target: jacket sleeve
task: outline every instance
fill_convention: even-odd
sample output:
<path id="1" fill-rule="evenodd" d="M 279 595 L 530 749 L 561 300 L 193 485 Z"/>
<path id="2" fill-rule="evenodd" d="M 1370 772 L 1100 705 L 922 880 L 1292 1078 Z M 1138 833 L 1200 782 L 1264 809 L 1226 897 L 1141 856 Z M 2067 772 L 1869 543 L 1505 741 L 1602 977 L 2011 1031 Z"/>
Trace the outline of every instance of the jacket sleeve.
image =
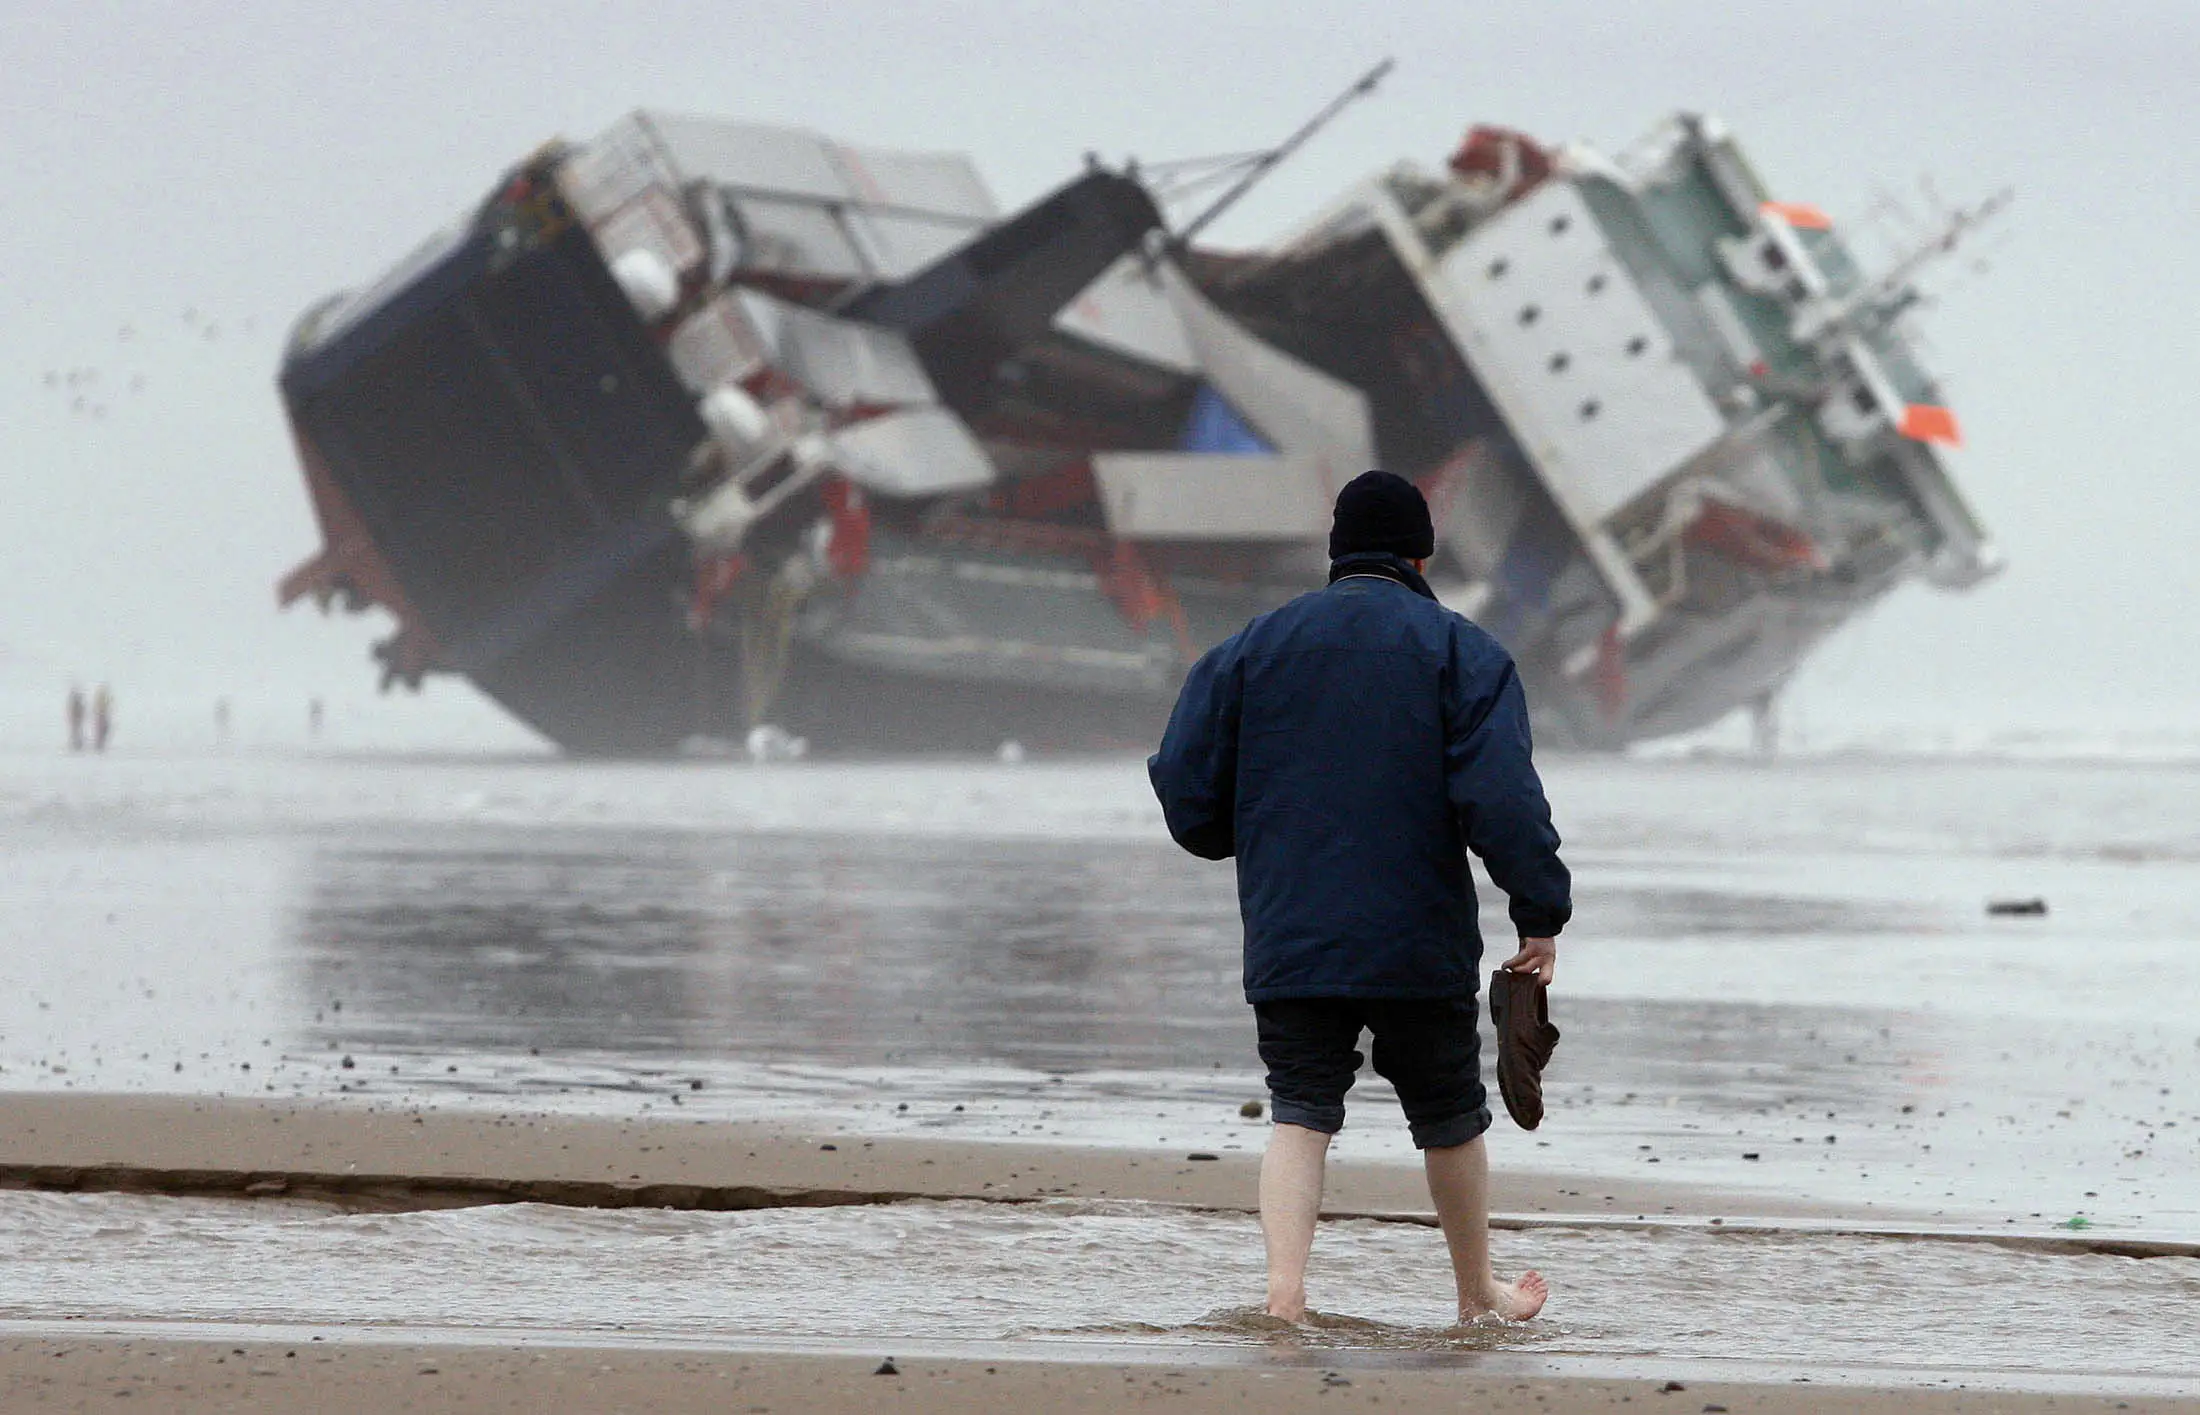
<path id="1" fill-rule="evenodd" d="M 1455 635 L 1446 691 L 1446 764 L 1449 796 L 1467 844 L 1483 861 L 1493 882 L 1510 896 L 1510 916 L 1521 937 L 1555 937 L 1571 917 L 1570 873 L 1558 855 L 1560 840 L 1534 765 L 1525 696 L 1512 660 L 1491 646 L 1495 663 L 1475 663 L 1467 645 Z"/>
<path id="2" fill-rule="evenodd" d="M 1235 854 L 1234 814 L 1241 677 L 1233 640 L 1214 648 L 1194 665 L 1180 693 L 1158 752 L 1148 760 L 1149 776 L 1173 839 L 1190 853 L 1211 860 L 1229 859 Z"/>

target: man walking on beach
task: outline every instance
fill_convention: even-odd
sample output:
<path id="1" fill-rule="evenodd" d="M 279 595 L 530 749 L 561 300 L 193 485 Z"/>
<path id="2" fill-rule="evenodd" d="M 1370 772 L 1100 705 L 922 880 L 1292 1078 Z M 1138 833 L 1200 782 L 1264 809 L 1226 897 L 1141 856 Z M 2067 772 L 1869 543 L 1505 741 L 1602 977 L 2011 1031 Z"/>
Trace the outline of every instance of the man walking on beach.
<path id="1" fill-rule="evenodd" d="M 1329 585 L 1258 619 L 1204 656 L 1191 671 L 1149 772 L 1174 840 L 1204 859 L 1236 858 L 1244 937 L 1244 993 L 1253 1005 L 1275 1121 L 1259 1181 L 1270 1315 L 1297 1322 L 1306 1314 L 1305 1273 L 1319 1212 L 1326 1155 L 1360 1062 L 1359 1033 L 1371 1031 L 1374 1066 L 1397 1089 L 1451 1255 L 1462 1322 L 1490 1312 L 1515 1321 L 1536 1315 L 1549 1292 L 1539 1273 L 1500 1283 L 1488 1259 L 1487 1097 L 1480 1079 L 1475 1009 L 1482 948 L 1466 851 L 1471 848 L 1507 895 L 1521 945 L 1504 967 L 1550 982 L 1557 935 L 1571 914 L 1570 883 L 1531 754 L 1525 698 L 1509 654 L 1483 630 L 1439 605 L 1419 572 L 1435 547 L 1427 502 L 1409 482 L 1378 470 L 1354 479 L 1335 502 Z"/>

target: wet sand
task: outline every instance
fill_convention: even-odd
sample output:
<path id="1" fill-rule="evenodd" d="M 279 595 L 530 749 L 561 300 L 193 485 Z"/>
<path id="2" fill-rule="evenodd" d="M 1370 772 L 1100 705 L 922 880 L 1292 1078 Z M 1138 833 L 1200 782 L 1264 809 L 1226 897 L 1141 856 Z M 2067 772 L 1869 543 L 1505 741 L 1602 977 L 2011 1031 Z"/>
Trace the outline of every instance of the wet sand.
<path id="1" fill-rule="evenodd" d="M 788 1122 L 854 1134 L 1250 1154 L 1262 1133 L 1236 1109 L 1262 1090 L 1238 974 L 1231 876 L 1166 844 L 1138 763 L 809 765 L 785 770 L 363 760 L 0 761 L 0 1090 L 191 1093 Z M 1556 758 L 1549 766 L 1581 884 L 1555 999 L 1566 1038 L 1547 1083 L 1551 1121 L 1499 1160 L 1574 1178 L 1585 1194 L 1618 1175 L 1862 1209 L 1919 1208 L 1943 1222 L 2037 1227 L 2072 1221 L 2154 1238 L 2200 1239 L 2200 1031 L 2186 1012 L 2154 1002 L 2200 992 L 2200 844 L 2189 807 L 2200 769 L 1945 763 L 1638 763 Z M 1414 1162 L 1385 1086 L 1358 1085 L 1339 1156 Z M 1987 898 L 2048 898 L 2044 917 L 1990 917 Z"/>
<path id="2" fill-rule="evenodd" d="M 111 1409 L 120 1397 L 140 1408 L 177 1412 L 315 1412 L 350 1415 L 406 1410 L 526 1415 L 541 1411 L 768 1412 L 1034 1410 L 1088 1412 L 1140 1409 L 1287 1412 L 1351 1409 L 1474 1409 L 1500 1413 L 1605 1410 L 1667 1415 L 1704 1411 L 1788 1415 L 1983 1415 L 1989 1412 L 2200 1412 L 2200 1397 L 1830 1386 L 1821 1381 L 1754 1384 L 1646 1377 L 1623 1379 L 1306 1365 L 1253 1368 L 1030 1358 L 897 1359 L 893 1376 L 877 1374 L 883 1355 L 739 1354 L 560 1347 L 518 1349 L 410 1342 L 332 1343 L 89 1337 L 0 1339 L 0 1407 L 10 1411 Z"/>
<path id="3" fill-rule="evenodd" d="M 1220 1311 L 1258 1279 L 1249 1210 L 1264 1123 L 1236 1112 L 1260 1087 L 1236 973 L 1230 881 L 1162 846 L 1136 763 L 715 770 L 420 762 L 0 763 L 0 1186 L 79 1193 L 0 1195 L 13 1250 L 0 1271 L 0 1409 L 105 1405 L 124 1389 L 158 1409 L 606 1409 L 1319 1408 L 1356 1402 L 1667 1410 L 2151 1409 L 2200 1383 L 2200 1348 L 2179 1323 L 2200 1295 L 2197 1260 L 2103 1256 L 2193 1247 L 2200 1034 L 2145 999 L 2192 991 L 2200 856 L 2186 801 L 2200 772 L 2076 767 L 1556 763 L 1552 766 L 1585 889 L 1562 980 L 1566 1034 L 1543 1132 L 1493 1136 L 1501 1259 L 1550 1266 L 1569 1312 L 1471 1351 L 1428 1336 L 1443 1304 L 1414 1284 L 1441 1266 L 1436 1236 L 1407 1223 L 1325 1225 L 1339 1308 L 1381 1316 L 1292 1352 Z M 1332 1165 L 1331 1213 L 1426 1220 L 1426 1194 L 1386 1089 L 1367 1080 Z M 1938 1247 L 1840 1235 L 1945 1226 L 2019 1247 Z M 2049 895 L 2045 919 L 1988 918 L 1986 897 Z M 961 1260 L 979 1277 L 941 1295 L 940 1270 Z M 898 1348 L 903 1375 L 869 1374 Z"/>

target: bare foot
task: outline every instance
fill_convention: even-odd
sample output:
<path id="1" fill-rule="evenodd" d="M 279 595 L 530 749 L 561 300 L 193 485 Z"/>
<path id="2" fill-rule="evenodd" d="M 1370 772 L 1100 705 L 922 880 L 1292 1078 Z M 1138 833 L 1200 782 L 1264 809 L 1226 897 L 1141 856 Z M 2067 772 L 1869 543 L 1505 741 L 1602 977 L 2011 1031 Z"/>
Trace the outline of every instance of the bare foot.
<path id="1" fill-rule="evenodd" d="M 1477 1306 L 1462 1305 L 1459 1316 L 1463 1324 L 1485 1314 L 1493 1314 L 1509 1321 L 1523 1321 L 1533 1318 L 1541 1311 L 1549 1296 L 1549 1285 L 1539 1272 L 1530 1270 L 1515 1282 L 1507 1283 L 1492 1279 L 1484 1290 L 1482 1303 Z"/>
<path id="2" fill-rule="evenodd" d="M 1304 1323 L 1306 1316 L 1306 1304 L 1304 1294 L 1302 1290 L 1296 1293 L 1270 1293 L 1265 1310 L 1270 1317 L 1294 1324 Z"/>

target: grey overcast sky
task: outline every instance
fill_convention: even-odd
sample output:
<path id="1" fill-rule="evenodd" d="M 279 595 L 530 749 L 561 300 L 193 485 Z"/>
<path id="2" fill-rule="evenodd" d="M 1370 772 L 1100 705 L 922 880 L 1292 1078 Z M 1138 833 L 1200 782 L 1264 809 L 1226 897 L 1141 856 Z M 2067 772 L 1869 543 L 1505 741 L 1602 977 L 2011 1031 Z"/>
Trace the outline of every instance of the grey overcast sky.
<path id="1" fill-rule="evenodd" d="M 432 686 L 427 703 L 375 703 L 364 651 L 378 624 L 274 613 L 271 584 L 316 542 L 271 383 L 289 320 L 323 293 L 368 279 L 482 193 L 502 169 L 548 136 L 584 136 L 643 104 L 805 125 L 860 143 L 967 150 L 1008 205 L 1071 175 L 1086 149 L 1150 159 L 1258 147 L 1279 137 L 1369 62 L 1395 54 L 1398 73 L 1213 233 L 1249 243 L 1283 230 L 1362 174 L 1403 157 L 1438 162 L 1475 119 L 1617 147 L 1677 107 L 1725 116 L 1779 194 L 1859 219 L 1882 189 L 1911 193 L 1923 174 L 1956 199 L 2015 184 L 2016 209 L 1986 244 L 1989 271 L 1958 270 L 1924 328 L 1970 442 L 1958 466 L 2011 560 L 2001 580 L 1966 596 L 1905 589 L 1828 647 L 1796 683 L 1789 711 L 1818 737 L 1876 730 L 2192 730 L 2200 696 L 2194 406 L 2199 378 L 2200 0 L 1859 0 L 1818 3 L 1426 4 L 1085 0 L 1081 3 L 660 2 L 0 3 L 0 705 L 0 740 L 48 736 L 55 696 L 72 675 L 115 680 L 127 703 L 203 704 L 230 693 L 246 726 L 322 692 L 346 714 L 484 742 L 507 731 L 458 684 Z M 50 390 L 46 372 L 96 369 L 96 385 Z"/>

